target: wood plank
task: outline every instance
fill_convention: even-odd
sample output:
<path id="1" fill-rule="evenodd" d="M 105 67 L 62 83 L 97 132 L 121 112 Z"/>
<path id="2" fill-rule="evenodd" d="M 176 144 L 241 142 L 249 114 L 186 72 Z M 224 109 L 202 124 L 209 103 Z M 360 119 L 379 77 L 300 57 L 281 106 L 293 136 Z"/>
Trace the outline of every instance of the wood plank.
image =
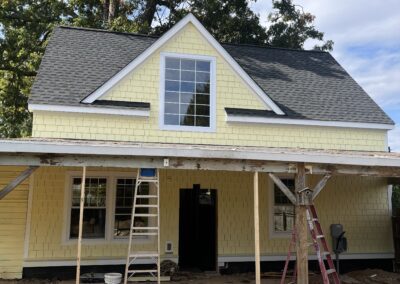
<path id="1" fill-rule="evenodd" d="M 30 166 L 26 169 L 12 181 L 0 191 L 0 200 L 2 199 L 20 184 L 34 172 L 39 166 Z"/>
<path id="2" fill-rule="evenodd" d="M 255 251 L 255 283 L 257 284 L 261 284 L 261 280 L 260 259 L 260 238 L 259 217 L 259 185 L 258 172 L 254 172 L 254 180 L 253 184 L 254 188 L 254 229 Z"/>
<path id="3" fill-rule="evenodd" d="M 275 176 L 274 174 L 270 173 L 269 174 L 270 177 L 278 187 L 286 196 L 293 204 L 296 204 L 296 199 L 295 195 L 291 192 L 281 180 L 281 179 Z"/>
<path id="4" fill-rule="evenodd" d="M 25 165 L 48 166 L 63 166 L 80 167 L 83 165 L 97 167 L 139 168 L 144 167 L 148 168 L 171 169 L 204 170 L 260 172 L 277 173 L 296 173 L 296 164 L 291 162 L 279 161 L 268 161 L 245 159 L 226 158 L 222 159 L 210 158 L 169 158 L 169 167 L 164 167 L 164 158 L 158 157 L 99 156 L 79 155 L 58 155 L 20 154 L 10 154 L 0 153 L 0 165 Z M 312 168 L 312 174 L 351 175 L 356 175 L 382 177 L 400 177 L 400 167 L 380 166 L 367 166 L 345 165 L 311 162 L 306 164 L 308 168 Z"/>
<path id="5" fill-rule="evenodd" d="M 326 174 L 318 183 L 314 188 L 313 190 L 313 194 L 312 199 L 314 200 L 325 186 L 327 182 L 330 178 L 331 176 L 330 174 Z"/>
<path id="6" fill-rule="evenodd" d="M 301 206 L 296 204 L 296 212 L 295 221 L 297 233 L 297 241 L 296 250 L 297 262 L 296 260 L 297 268 L 297 284 L 308 284 L 308 238 L 307 215 L 307 206 Z M 296 193 L 302 190 L 306 187 L 305 178 L 305 167 L 304 163 L 298 163 L 298 171 L 295 178 L 295 183 Z"/>
<path id="7" fill-rule="evenodd" d="M 80 275 L 81 255 L 82 238 L 83 226 L 83 215 L 84 211 L 85 191 L 86 170 L 86 166 L 83 166 L 82 180 L 81 187 L 80 205 L 79 224 L 78 240 L 77 257 L 77 262 L 76 279 L 76 283 L 79 284 L 80 282 Z"/>

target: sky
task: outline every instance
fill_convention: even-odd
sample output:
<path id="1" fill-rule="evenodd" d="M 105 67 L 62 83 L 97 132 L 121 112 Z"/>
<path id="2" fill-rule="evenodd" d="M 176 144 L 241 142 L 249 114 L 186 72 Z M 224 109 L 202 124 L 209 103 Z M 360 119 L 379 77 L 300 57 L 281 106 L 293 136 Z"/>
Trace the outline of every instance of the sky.
<path id="1" fill-rule="evenodd" d="M 389 131 L 389 145 L 393 151 L 400 152 L 400 0 L 394 0 L 314 0 L 294 0 L 294 3 L 302 6 L 305 12 L 309 12 L 316 16 L 315 23 L 316 28 L 325 33 L 325 39 L 332 39 L 335 43 L 332 54 L 338 61 L 379 105 L 397 124 L 396 129 Z M 261 24 L 266 25 L 268 14 L 271 10 L 272 5 L 271 0 L 259 0 L 251 5 L 253 11 L 260 15 Z M 306 48 L 314 47 L 314 42 L 310 41 L 306 43 Z"/>

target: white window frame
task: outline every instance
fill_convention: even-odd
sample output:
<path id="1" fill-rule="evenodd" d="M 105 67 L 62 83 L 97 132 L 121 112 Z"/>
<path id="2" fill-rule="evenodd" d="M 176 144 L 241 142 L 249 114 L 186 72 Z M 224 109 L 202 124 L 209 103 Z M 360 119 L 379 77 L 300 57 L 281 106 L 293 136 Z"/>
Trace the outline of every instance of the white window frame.
<path id="1" fill-rule="evenodd" d="M 177 53 L 161 52 L 160 55 L 160 97 L 159 120 L 159 126 L 161 130 L 181 131 L 202 132 L 216 132 L 216 57 L 199 55 Z M 171 125 L 165 125 L 164 121 L 165 103 L 165 61 L 166 57 L 178 58 L 183 59 L 202 60 L 210 62 L 210 127 L 191 126 Z"/>
<path id="2" fill-rule="evenodd" d="M 86 245 L 112 244 L 115 243 L 128 243 L 128 238 L 115 238 L 114 233 L 116 190 L 117 179 L 121 178 L 130 179 L 136 179 L 136 169 L 131 172 L 119 172 L 97 171 L 88 171 L 85 178 L 106 178 L 107 182 L 106 191 L 106 210 L 105 233 L 105 238 L 83 238 L 82 243 Z M 76 238 L 70 238 L 70 228 L 72 201 L 71 203 L 73 178 L 82 178 L 82 171 L 68 171 L 65 176 L 64 201 L 64 216 L 63 221 L 64 221 L 61 238 L 62 242 L 62 245 L 69 245 L 78 243 Z M 135 243 L 149 243 L 153 241 L 150 237 L 135 237 Z M 150 184 L 150 194 L 154 189 Z M 149 220 L 151 226 L 153 225 L 152 220 Z"/>
<path id="3" fill-rule="evenodd" d="M 275 231 L 274 220 L 274 214 L 275 198 L 274 194 L 275 184 L 271 178 L 269 176 L 268 180 L 269 194 L 269 235 L 270 239 L 277 239 L 282 238 L 286 239 L 291 238 L 292 233 L 291 231 L 283 232 L 279 232 Z M 287 174 L 289 175 L 278 175 L 279 178 L 284 179 L 291 179 L 295 180 L 295 176 Z"/>

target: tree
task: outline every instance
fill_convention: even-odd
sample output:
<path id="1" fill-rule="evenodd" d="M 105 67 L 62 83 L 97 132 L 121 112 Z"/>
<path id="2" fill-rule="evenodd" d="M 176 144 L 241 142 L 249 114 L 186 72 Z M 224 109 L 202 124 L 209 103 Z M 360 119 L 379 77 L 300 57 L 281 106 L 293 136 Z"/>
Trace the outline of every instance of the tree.
<path id="1" fill-rule="evenodd" d="M 0 3 L 0 117 L 0 137 L 17 137 L 29 135 L 30 131 L 30 115 L 27 109 L 27 101 L 30 88 L 37 70 L 46 45 L 49 33 L 55 23 L 59 22 L 65 6 L 61 1 L 53 0 L 32 1 L 22 0 L 2 0 Z"/>
<path id="2" fill-rule="evenodd" d="M 302 7 L 297 5 L 293 4 L 292 0 L 273 0 L 273 7 L 274 11 L 270 13 L 268 18 L 271 24 L 267 29 L 268 42 L 271 46 L 293 48 L 300 49 L 304 49 L 304 43 L 309 39 L 315 39 L 323 42 L 324 33 L 317 30 L 313 24 L 315 16 L 309 13 L 304 12 Z M 324 50 L 332 50 L 334 41 L 328 40 L 320 46 L 316 45 L 313 49 Z"/>
<path id="3" fill-rule="evenodd" d="M 313 25 L 314 16 L 304 12 L 288 0 L 273 1 L 274 10 L 269 17 L 271 24 L 267 29 L 259 24 L 259 16 L 249 8 L 249 2 L 254 0 L 62 0 L 0 0 L 0 137 L 14 137 L 29 136 L 31 129 L 31 117 L 27 109 L 27 101 L 29 92 L 49 37 L 55 25 L 62 24 L 119 31 L 134 32 L 157 35 L 161 35 L 188 13 L 192 13 L 198 18 L 217 40 L 228 43 L 266 44 L 281 47 L 303 48 L 305 41 L 310 38 L 323 41 L 323 33 L 317 31 Z M 316 48 L 328 50 L 332 48 L 332 42 L 328 40 L 325 44 Z"/>

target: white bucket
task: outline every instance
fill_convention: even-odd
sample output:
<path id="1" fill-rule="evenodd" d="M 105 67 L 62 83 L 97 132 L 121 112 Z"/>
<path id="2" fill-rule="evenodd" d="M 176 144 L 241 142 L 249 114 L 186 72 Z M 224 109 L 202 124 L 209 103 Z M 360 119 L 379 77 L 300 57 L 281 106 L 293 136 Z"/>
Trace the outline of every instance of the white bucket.
<path id="1" fill-rule="evenodd" d="M 120 284 L 122 279 L 122 274 L 120 273 L 106 273 L 104 276 L 104 280 L 106 284 Z"/>

